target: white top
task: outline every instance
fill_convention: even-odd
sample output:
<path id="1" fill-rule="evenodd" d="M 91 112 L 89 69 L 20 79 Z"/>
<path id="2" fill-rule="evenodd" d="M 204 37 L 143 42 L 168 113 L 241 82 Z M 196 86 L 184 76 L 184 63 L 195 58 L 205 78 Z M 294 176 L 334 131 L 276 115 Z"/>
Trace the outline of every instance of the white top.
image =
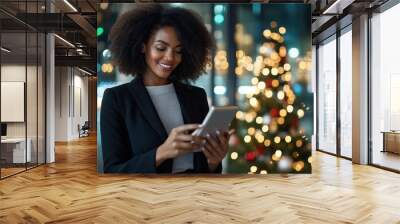
<path id="1" fill-rule="evenodd" d="M 168 134 L 170 133 L 172 129 L 176 127 L 184 124 L 184 123 L 180 106 L 173 84 L 158 86 L 145 86 L 150 96 L 160 118 Z M 173 166 L 172 171 L 173 173 L 182 172 L 188 169 L 193 169 L 193 153 L 190 153 L 177 157 L 173 160 Z"/>

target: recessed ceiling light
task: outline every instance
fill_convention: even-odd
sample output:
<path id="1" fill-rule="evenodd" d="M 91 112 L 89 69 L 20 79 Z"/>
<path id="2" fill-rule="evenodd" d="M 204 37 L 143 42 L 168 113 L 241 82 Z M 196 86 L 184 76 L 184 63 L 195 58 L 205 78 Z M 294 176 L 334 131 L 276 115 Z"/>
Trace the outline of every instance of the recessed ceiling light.
<path id="1" fill-rule="evenodd" d="M 53 35 L 68 45 L 74 48 L 75 48 L 75 45 L 74 45 L 65 39 L 60 36 L 56 34 Z"/>
<path id="2" fill-rule="evenodd" d="M 64 1 L 73 11 L 78 12 L 78 10 L 69 2 L 67 1 L 69 0 L 64 0 Z"/>
<path id="3" fill-rule="evenodd" d="M 4 47 L 1 47 L 1 51 L 3 51 L 7 53 L 10 53 L 12 51 Z"/>

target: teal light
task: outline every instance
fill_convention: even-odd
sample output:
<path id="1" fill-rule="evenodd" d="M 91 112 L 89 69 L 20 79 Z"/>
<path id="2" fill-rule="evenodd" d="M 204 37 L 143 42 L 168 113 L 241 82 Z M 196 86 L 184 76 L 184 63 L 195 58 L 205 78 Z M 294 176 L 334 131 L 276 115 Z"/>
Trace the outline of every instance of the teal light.
<path id="1" fill-rule="evenodd" d="M 256 3 L 252 4 L 252 9 L 253 13 L 257 15 L 261 14 L 261 4 L 259 3 Z"/>
<path id="2" fill-rule="evenodd" d="M 224 16 L 219 14 L 220 15 L 215 15 L 214 18 L 215 23 L 220 24 L 224 22 Z"/>
<path id="3" fill-rule="evenodd" d="M 223 13 L 224 9 L 224 6 L 222 5 L 216 5 L 215 7 L 214 5 L 214 10 L 215 14 L 218 14 Z"/>
<path id="4" fill-rule="evenodd" d="M 98 27 L 97 30 L 97 36 L 99 36 L 103 34 L 104 33 L 104 29 L 102 27 Z"/>

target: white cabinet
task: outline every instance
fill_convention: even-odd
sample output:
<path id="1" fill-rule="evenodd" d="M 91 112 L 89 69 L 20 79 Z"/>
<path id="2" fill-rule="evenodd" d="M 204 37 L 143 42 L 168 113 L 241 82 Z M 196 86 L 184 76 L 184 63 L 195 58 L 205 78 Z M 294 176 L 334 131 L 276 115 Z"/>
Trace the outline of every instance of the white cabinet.
<path id="1" fill-rule="evenodd" d="M 8 155 L 10 158 L 6 158 L 5 157 L 6 161 L 11 162 L 11 156 L 12 154 L 12 163 L 20 163 L 31 162 L 32 160 L 32 154 L 31 152 L 32 142 L 30 138 L 29 137 L 25 143 L 25 138 L 9 138 L 5 139 L 1 139 L 2 151 L 3 152 L 9 151 L 10 152 Z M 26 152 L 25 149 L 25 144 L 27 143 Z"/>

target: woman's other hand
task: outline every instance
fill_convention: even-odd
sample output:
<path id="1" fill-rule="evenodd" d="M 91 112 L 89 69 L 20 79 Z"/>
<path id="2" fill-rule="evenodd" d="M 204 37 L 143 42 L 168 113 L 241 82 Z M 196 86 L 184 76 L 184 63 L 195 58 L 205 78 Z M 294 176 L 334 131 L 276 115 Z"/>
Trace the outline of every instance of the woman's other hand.
<path id="1" fill-rule="evenodd" d="M 206 143 L 203 147 L 202 150 L 207 159 L 208 164 L 210 171 L 214 171 L 225 157 L 228 151 L 229 144 L 228 144 L 230 136 L 234 133 L 234 130 L 230 130 L 229 132 L 223 132 L 217 131 L 215 136 L 210 136 L 212 135 L 207 134 L 206 139 Z"/>
<path id="2" fill-rule="evenodd" d="M 196 149 L 200 148 L 205 144 L 205 139 L 201 137 L 193 136 L 189 133 L 194 130 L 200 127 L 200 124 L 188 124 L 179 126 L 171 130 L 170 134 L 166 140 L 162 145 L 158 147 L 156 155 L 156 166 L 159 166 L 164 160 L 174 158 L 187 153 L 192 152 Z"/>

